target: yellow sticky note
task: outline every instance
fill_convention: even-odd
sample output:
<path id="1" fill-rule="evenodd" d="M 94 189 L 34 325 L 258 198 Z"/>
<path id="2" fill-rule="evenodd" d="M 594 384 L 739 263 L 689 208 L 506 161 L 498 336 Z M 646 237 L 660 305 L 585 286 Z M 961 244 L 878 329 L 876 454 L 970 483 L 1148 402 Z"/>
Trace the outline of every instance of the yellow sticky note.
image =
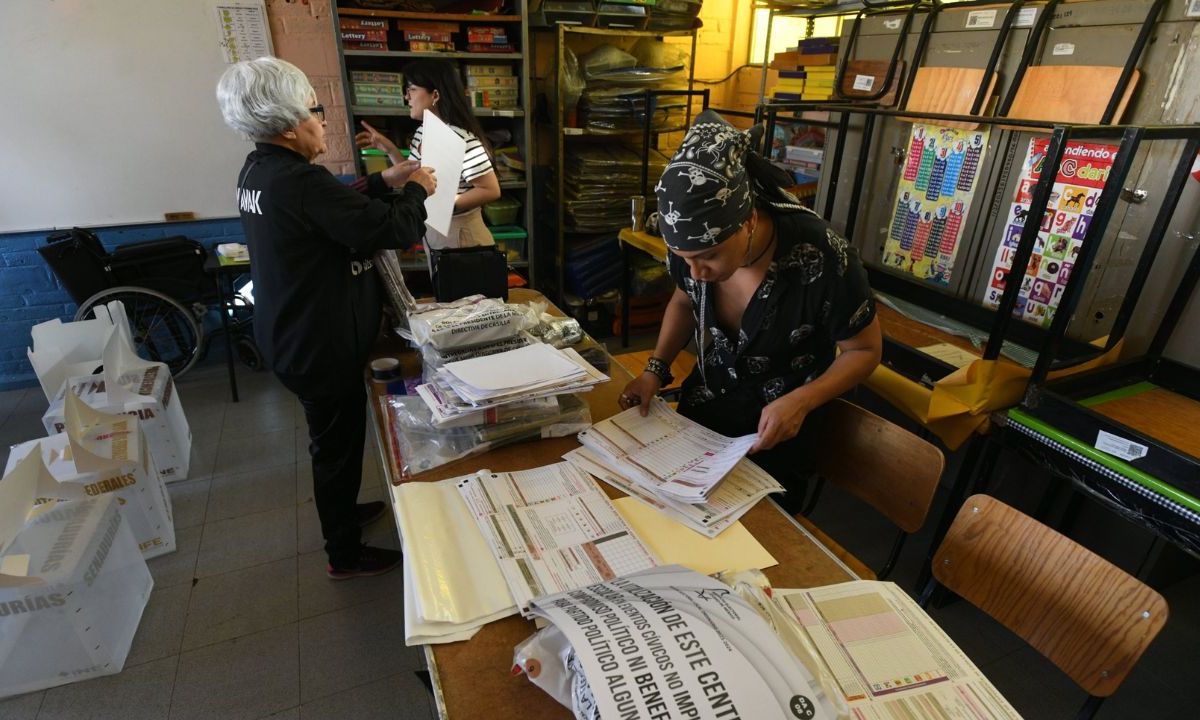
<path id="1" fill-rule="evenodd" d="M 740 522 L 735 523 L 715 538 L 709 539 L 632 497 L 614 499 L 614 505 L 630 526 L 663 564 L 678 564 L 706 575 L 726 570 L 764 569 L 779 564 Z"/>

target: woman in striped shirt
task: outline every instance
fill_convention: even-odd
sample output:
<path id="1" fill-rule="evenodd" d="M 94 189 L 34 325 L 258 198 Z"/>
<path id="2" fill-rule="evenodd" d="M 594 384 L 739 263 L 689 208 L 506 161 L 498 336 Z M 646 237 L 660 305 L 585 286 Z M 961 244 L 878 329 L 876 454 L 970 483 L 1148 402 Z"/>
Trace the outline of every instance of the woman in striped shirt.
<path id="1" fill-rule="evenodd" d="M 466 92 L 455 65 L 446 60 L 414 60 L 403 68 L 406 101 L 410 108 L 410 117 L 418 122 L 423 121 L 425 112 L 431 112 L 466 139 L 466 149 L 449 233 L 444 235 L 427 226 L 425 240 L 427 250 L 492 245 L 494 240 L 483 221 L 480 209 L 482 205 L 500 198 L 501 192 L 488 147 L 478 120 L 468 104 Z M 409 159 L 405 160 L 396 145 L 366 122 L 361 122 L 365 130 L 356 135 L 359 148 L 372 147 L 386 152 L 392 162 L 411 172 L 420 167 L 423 127 L 418 127 L 411 141 Z"/>

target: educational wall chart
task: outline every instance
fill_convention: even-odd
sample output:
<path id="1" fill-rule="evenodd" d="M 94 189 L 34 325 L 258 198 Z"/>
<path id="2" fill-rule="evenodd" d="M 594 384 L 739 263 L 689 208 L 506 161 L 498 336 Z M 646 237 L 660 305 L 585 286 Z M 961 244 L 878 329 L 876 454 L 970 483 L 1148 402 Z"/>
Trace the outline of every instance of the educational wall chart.
<path id="1" fill-rule="evenodd" d="M 905 164 L 899 185 L 883 257 L 884 264 L 939 286 L 948 286 L 963 229 L 987 146 L 988 131 L 984 129 L 971 131 L 921 124 L 913 124 Z"/>
<path id="2" fill-rule="evenodd" d="M 1116 146 L 1072 141 L 1068 143 L 1039 232 L 1014 310 L 1014 316 L 1036 325 L 1049 326 L 1071 273 L 1100 195 L 1108 176 L 1116 154 Z M 994 259 L 989 287 L 984 291 L 983 303 L 990 307 L 998 307 L 1030 207 L 1033 189 L 1040 177 L 1050 138 L 1032 138 L 1024 161 L 1015 199 L 1010 208 L 1004 236 Z"/>

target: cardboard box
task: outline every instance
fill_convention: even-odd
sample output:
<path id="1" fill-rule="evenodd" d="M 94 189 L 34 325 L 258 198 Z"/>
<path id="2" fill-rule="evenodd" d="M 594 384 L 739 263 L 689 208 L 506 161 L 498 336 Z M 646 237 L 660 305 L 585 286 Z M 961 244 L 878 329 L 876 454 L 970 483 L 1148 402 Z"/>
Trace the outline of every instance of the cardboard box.
<path id="1" fill-rule="evenodd" d="M 38 488 L 38 502 L 57 500 L 70 501 L 111 494 L 115 497 L 141 553 L 147 560 L 176 550 L 172 506 L 163 481 L 149 453 L 138 419 L 134 416 L 99 413 L 89 407 L 72 394 L 67 399 L 67 432 L 20 444 L 11 449 L 5 473 L 12 472 L 20 461 L 30 454 L 39 455 L 55 482 L 52 486 Z"/>
<path id="2" fill-rule="evenodd" d="M 48 434 L 57 434 L 66 430 L 65 399 L 68 391 L 102 413 L 136 415 L 140 420 L 150 453 L 164 482 L 186 480 L 190 463 L 191 433 L 171 375 L 166 364 L 146 361 L 137 357 L 120 333 L 114 333 L 105 349 L 103 374 L 70 378 L 43 416 L 43 424 Z"/>
<path id="3" fill-rule="evenodd" d="M 113 494 L 62 503 L 35 504 L 36 488 L 47 481 L 48 472 L 37 453 L 29 455 L 0 481 L 0 698 L 119 672 L 123 666 L 154 583 Z"/>

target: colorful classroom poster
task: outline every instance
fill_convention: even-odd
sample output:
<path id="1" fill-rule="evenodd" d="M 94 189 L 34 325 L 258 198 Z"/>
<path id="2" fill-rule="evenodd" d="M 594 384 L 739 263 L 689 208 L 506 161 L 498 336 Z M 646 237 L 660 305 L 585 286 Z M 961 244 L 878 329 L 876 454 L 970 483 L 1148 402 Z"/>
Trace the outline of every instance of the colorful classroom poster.
<path id="1" fill-rule="evenodd" d="M 987 145 L 988 133 L 986 129 L 971 131 L 921 124 L 913 124 L 883 257 L 884 265 L 912 274 L 921 279 L 944 287 L 949 284 L 954 261 Z"/>
<path id="2" fill-rule="evenodd" d="M 1036 325 L 1049 326 L 1071 273 L 1100 195 L 1109 174 L 1116 152 L 1116 146 L 1072 141 L 1066 148 L 1014 310 L 1014 316 Z M 1016 196 L 1009 212 L 1003 238 L 995 257 L 989 285 L 982 301 L 989 307 L 998 306 L 1029 211 L 1033 191 L 1042 171 L 1049 138 L 1032 138 L 1023 166 Z"/>

